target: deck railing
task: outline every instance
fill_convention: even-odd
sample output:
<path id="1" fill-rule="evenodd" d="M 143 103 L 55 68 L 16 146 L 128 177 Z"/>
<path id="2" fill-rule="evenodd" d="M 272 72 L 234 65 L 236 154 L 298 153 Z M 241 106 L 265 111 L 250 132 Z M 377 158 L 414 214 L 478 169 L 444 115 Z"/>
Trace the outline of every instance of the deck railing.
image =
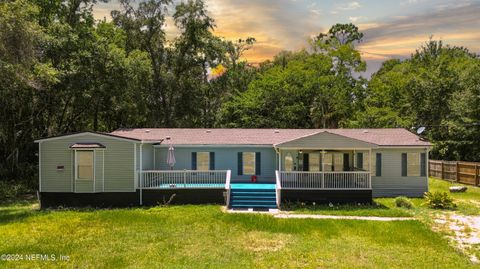
<path id="1" fill-rule="evenodd" d="M 138 187 L 144 189 L 172 189 L 185 188 L 190 189 L 201 188 L 226 188 L 227 179 L 229 181 L 230 170 L 216 170 L 208 171 L 186 170 L 145 170 L 141 172 Z"/>
<path id="2" fill-rule="evenodd" d="M 371 179 L 369 171 L 353 171 L 331 172 L 318 172 L 296 171 L 279 171 L 280 184 L 282 189 L 325 189 L 329 190 L 336 189 L 342 190 L 353 189 L 371 189 Z"/>
<path id="3" fill-rule="evenodd" d="M 227 209 L 230 205 L 230 201 L 231 189 L 230 183 L 231 185 L 231 170 L 227 170 L 226 177 L 225 190 L 226 188 L 226 197 L 225 197 Z"/>

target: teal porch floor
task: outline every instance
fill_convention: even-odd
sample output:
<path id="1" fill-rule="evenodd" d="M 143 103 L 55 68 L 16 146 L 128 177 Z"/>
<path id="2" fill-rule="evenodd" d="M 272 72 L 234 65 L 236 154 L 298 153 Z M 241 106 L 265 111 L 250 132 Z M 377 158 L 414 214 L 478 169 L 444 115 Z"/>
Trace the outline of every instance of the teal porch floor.
<path id="1" fill-rule="evenodd" d="M 231 185 L 231 189 L 270 189 L 275 189 L 275 184 L 249 183 L 232 183 Z"/>

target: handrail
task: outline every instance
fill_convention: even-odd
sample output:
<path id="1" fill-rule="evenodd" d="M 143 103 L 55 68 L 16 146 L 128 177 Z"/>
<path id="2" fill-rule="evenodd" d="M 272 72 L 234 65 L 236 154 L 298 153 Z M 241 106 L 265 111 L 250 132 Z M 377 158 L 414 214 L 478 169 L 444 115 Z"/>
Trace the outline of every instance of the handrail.
<path id="1" fill-rule="evenodd" d="M 225 190 L 226 188 L 226 207 L 229 208 L 230 204 L 231 188 L 230 189 L 231 175 L 231 170 L 227 170 L 226 177 Z"/>
<path id="2" fill-rule="evenodd" d="M 314 172 L 310 171 L 278 171 L 280 186 L 284 189 L 305 189 L 346 190 L 352 189 L 363 190 L 368 190 L 372 188 L 371 183 L 371 174 L 367 171 L 360 171 L 356 172 L 352 171 L 329 171 L 325 172 L 321 171 Z"/>
<path id="3" fill-rule="evenodd" d="M 210 170 L 206 171 L 194 170 L 146 170 L 139 172 L 141 173 L 140 178 L 141 189 L 170 189 L 187 188 L 191 189 L 202 188 L 224 188 L 228 185 L 230 185 L 230 178 L 231 172 L 228 170 Z"/>
<path id="4" fill-rule="evenodd" d="M 231 177 L 231 170 L 226 170 L 226 180 L 225 187 L 226 189 L 230 189 Z"/>
<path id="5" fill-rule="evenodd" d="M 280 209 L 281 201 L 281 187 L 282 189 L 281 182 L 281 176 L 279 171 L 277 170 L 275 171 L 276 179 L 276 204 L 278 209 Z"/>

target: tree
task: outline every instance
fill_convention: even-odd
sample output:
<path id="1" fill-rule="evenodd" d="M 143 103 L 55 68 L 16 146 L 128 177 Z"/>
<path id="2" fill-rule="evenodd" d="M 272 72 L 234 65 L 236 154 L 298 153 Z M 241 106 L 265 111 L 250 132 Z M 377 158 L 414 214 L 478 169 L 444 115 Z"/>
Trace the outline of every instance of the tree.
<path id="1" fill-rule="evenodd" d="M 478 125 L 478 86 L 479 58 L 464 48 L 446 46 L 440 41 L 430 40 L 422 46 L 408 59 L 403 61 L 395 60 L 385 61 L 379 71 L 373 74 L 368 86 L 365 101 L 365 107 L 357 112 L 354 120 L 350 122 L 350 126 L 357 127 L 392 127 L 417 128 L 421 126 L 427 127 L 427 136 L 435 145 L 431 153 L 432 158 L 437 158 L 455 160 L 480 160 L 475 152 L 478 148 Z"/>

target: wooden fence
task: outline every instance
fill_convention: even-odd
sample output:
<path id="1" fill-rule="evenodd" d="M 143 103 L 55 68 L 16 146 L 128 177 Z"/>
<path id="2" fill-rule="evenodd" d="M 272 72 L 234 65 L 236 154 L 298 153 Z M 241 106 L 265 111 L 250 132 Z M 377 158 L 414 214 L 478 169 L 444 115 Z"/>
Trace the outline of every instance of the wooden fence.
<path id="1" fill-rule="evenodd" d="M 446 180 L 453 181 L 466 184 L 478 186 L 480 182 L 480 163 L 472 162 L 455 161 L 451 161 L 429 160 L 429 176 L 440 178 Z"/>

